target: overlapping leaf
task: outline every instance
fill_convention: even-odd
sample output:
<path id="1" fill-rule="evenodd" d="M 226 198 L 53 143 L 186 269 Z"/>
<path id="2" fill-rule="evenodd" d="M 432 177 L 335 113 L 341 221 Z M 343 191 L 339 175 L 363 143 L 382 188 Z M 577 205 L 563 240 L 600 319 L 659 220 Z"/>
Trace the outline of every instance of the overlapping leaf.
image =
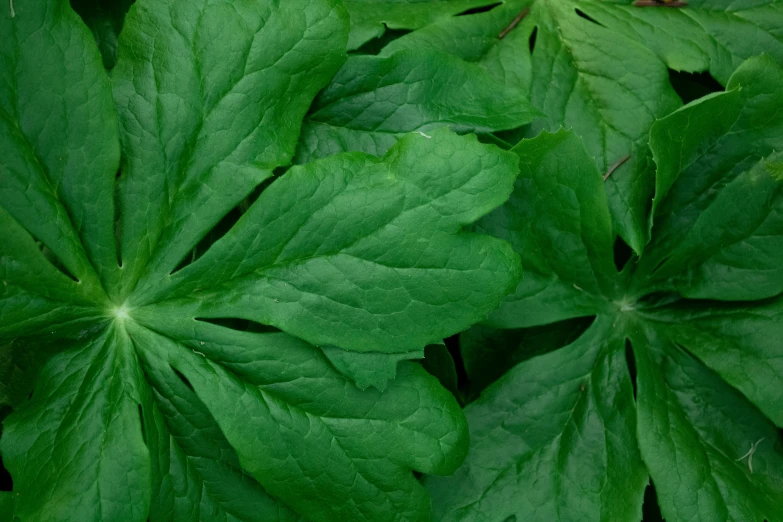
<path id="1" fill-rule="evenodd" d="M 529 93 L 531 103 L 545 115 L 522 134 L 531 137 L 543 129 L 554 131 L 561 127 L 571 128 L 583 138 L 600 171 L 607 174 L 621 159 L 626 161 L 614 171 L 605 183 L 615 230 L 639 253 L 647 239 L 646 218 L 653 187 L 653 167 L 647 151 L 647 136 L 651 123 L 680 106 L 679 99 L 670 85 L 665 65 L 637 39 L 603 27 L 581 16 L 584 2 L 545 0 L 534 1 L 508 1 L 489 12 L 439 22 L 396 40 L 383 49 L 383 54 L 392 53 L 404 48 L 434 47 L 480 65 L 505 83 L 523 88 Z M 517 126 L 528 123 L 520 120 Z"/>
<path id="2" fill-rule="evenodd" d="M 573 134 L 562 132 L 522 141 L 515 149 L 523 168 L 511 202 L 479 223 L 488 232 L 511 239 L 538 288 L 530 292 L 524 283 L 493 317 L 495 326 L 510 328 L 555 322 L 566 317 L 596 315 L 595 323 L 570 346 L 523 361 L 490 386 L 466 411 L 471 431 L 471 449 L 464 467 L 452 478 L 428 478 L 438 520 L 639 520 L 648 471 L 657 489 L 663 516 L 670 521 L 701 519 L 774 520 L 783 512 L 783 453 L 780 437 L 783 345 L 780 341 L 780 260 L 783 255 L 783 195 L 777 169 L 782 134 L 783 71 L 769 56 L 747 60 L 728 81 L 729 91 L 700 100 L 655 123 L 650 144 L 659 169 L 651 241 L 641 258 L 632 258 L 621 273 L 612 265 L 612 238 L 600 172 L 591 167 L 586 149 Z M 637 404 L 633 400 L 626 357 L 636 370 Z M 534 219 L 523 213 L 522 199 L 537 212 Z M 513 330 L 486 340 L 516 338 Z"/>
<path id="3" fill-rule="evenodd" d="M 494 4 L 497 0 L 346 0 L 345 4 L 350 15 L 351 23 L 351 29 L 348 42 L 348 50 L 355 49 L 372 38 L 380 37 L 387 27 L 391 29 L 416 29 L 427 25 L 439 19 L 451 17 L 474 8 L 484 7 Z"/>
<path id="4" fill-rule="evenodd" d="M 404 362 L 385 391 L 361 391 L 312 343 L 365 354 L 393 354 L 393 360 L 419 355 L 426 345 L 484 318 L 520 280 L 519 258 L 505 242 L 461 230 L 506 200 L 518 168 L 514 155 L 443 130 L 404 136 L 381 158 L 353 152 L 296 168 L 258 188 L 293 157 L 302 119 L 315 96 L 342 64 L 349 23 L 342 6 L 331 0 L 258 1 L 136 2 L 126 17 L 116 64 L 109 81 L 90 33 L 64 0 L 37 0 L 0 15 L 0 83 L 0 227 L 5 235 L 0 243 L 0 338 L 50 358 L 42 367 L 31 400 L 9 400 L 16 409 L 5 421 L 0 447 L 14 479 L 15 516 L 23 520 L 123 521 L 204 520 L 428 520 L 431 503 L 411 471 L 448 474 L 466 454 L 465 423 L 456 401 L 420 367 Z M 193 248 L 220 223 L 229 230 L 205 248 Z M 241 213 L 233 227 L 224 217 Z"/>
<path id="5" fill-rule="evenodd" d="M 435 127 L 448 126 L 458 132 L 489 132 L 512 129 L 540 114 L 530 105 L 524 89 L 497 80 L 480 67 L 443 52 L 425 48 L 408 49 L 383 57 L 364 55 L 350 57 L 331 82 L 317 97 L 304 123 L 295 160 L 301 163 L 340 152 L 359 151 L 382 156 L 404 133 L 417 132 L 425 134 Z"/>

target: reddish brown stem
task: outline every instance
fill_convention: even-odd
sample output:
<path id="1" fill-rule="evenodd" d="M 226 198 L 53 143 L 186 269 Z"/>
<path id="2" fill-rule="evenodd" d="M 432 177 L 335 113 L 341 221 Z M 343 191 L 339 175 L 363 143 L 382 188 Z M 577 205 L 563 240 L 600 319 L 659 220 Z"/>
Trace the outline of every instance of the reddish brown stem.
<path id="1" fill-rule="evenodd" d="M 628 155 L 620 159 L 611 166 L 610 167 L 604 176 L 603 179 L 605 181 L 610 177 L 613 172 L 623 164 L 630 159 L 631 155 Z"/>
<path id="2" fill-rule="evenodd" d="M 526 7 L 521 11 L 503 31 L 498 35 L 498 39 L 502 39 L 516 27 L 525 17 L 529 12 L 530 8 Z"/>

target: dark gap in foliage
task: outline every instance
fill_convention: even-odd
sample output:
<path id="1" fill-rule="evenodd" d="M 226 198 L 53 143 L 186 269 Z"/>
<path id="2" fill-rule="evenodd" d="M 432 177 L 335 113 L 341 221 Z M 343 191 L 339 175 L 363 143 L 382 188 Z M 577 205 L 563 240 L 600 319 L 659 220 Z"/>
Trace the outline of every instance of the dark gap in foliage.
<path id="1" fill-rule="evenodd" d="M 212 246 L 231 230 L 231 229 L 255 202 L 266 187 L 275 180 L 274 175 L 258 186 L 245 198 L 236 206 L 232 209 L 208 232 L 204 235 L 194 248 L 187 254 L 184 257 L 172 272 L 173 274 L 192 264 L 202 257 Z"/>
<path id="2" fill-rule="evenodd" d="M 114 214 L 113 218 L 114 228 L 115 249 L 117 266 L 122 268 L 122 225 L 120 199 L 120 191 L 119 189 L 121 181 L 122 170 L 120 169 L 116 172 L 115 180 L 113 202 L 114 206 L 113 208 Z"/>
<path id="3" fill-rule="evenodd" d="M 466 369 L 470 368 L 467 390 L 461 388 L 468 402 L 476 399 L 485 388 L 501 377 L 513 367 L 534 357 L 547 354 L 570 344 L 577 340 L 594 322 L 596 316 L 586 316 L 533 327 L 517 329 L 496 329 L 479 325 L 463 333 L 461 339 L 462 347 L 465 351 L 460 362 Z"/>
<path id="4" fill-rule="evenodd" d="M 578 16 L 593 23 L 602 27 L 603 27 L 603 25 L 593 18 L 591 17 L 581 10 L 575 7 L 575 11 Z"/>
<path id="5" fill-rule="evenodd" d="M 195 393 L 194 389 L 192 385 L 188 379 L 182 373 L 172 366 L 170 366 L 170 367 L 175 374 L 186 386 L 190 391 Z"/>
<path id="6" fill-rule="evenodd" d="M 642 522 L 664 522 L 664 519 L 661 513 L 655 488 L 651 480 L 645 491 L 643 505 L 643 515 Z"/>
<path id="7" fill-rule="evenodd" d="M 388 27 L 382 35 L 367 42 L 354 51 L 353 51 L 348 54 L 371 55 L 378 55 L 383 48 L 395 40 L 410 33 L 410 30 L 396 29 L 388 29 Z"/>
<path id="8" fill-rule="evenodd" d="M 459 333 L 443 340 L 454 362 L 457 375 L 457 386 L 459 391 L 464 394 L 468 385 L 468 378 L 459 344 Z"/>
<path id="9" fill-rule="evenodd" d="M 499 131 L 494 133 L 495 136 L 512 146 L 512 147 L 519 143 L 522 139 L 531 138 L 535 136 L 538 132 L 533 128 L 532 124 L 527 124 L 517 128 L 504 131 Z"/>
<path id="10" fill-rule="evenodd" d="M 117 55 L 117 37 L 120 33 L 124 24 L 124 18 L 135 0 L 71 0 L 70 3 L 72 8 L 82 19 L 92 32 L 102 56 L 104 68 L 110 70 L 115 66 Z"/>
<path id="11" fill-rule="evenodd" d="M 13 490 L 13 481 L 11 475 L 5 467 L 2 461 L 2 456 L 0 456 L 0 491 L 4 492 L 8 492 Z"/>
<path id="12" fill-rule="evenodd" d="M 635 399 L 637 396 L 637 368 L 634 354 L 631 342 L 629 339 L 626 339 L 625 346 L 625 356 L 627 364 L 629 374 L 633 389 L 633 395 Z"/>
<path id="13" fill-rule="evenodd" d="M 517 516 L 512 514 L 503 520 L 503 522 L 517 522 Z"/>
<path id="14" fill-rule="evenodd" d="M 475 135 L 481 143 L 493 145 L 497 146 L 504 150 L 509 150 L 514 146 L 496 135 L 496 133 L 479 133 Z"/>
<path id="15" fill-rule="evenodd" d="M 250 320 L 234 318 L 209 318 L 197 317 L 195 320 L 234 330 L 243 332 L 260 333 L 271 333 L 280 332 L 280 330 L 274 327 L 255 322 Z"/>
<path id="16" fill-rule="evenodd" d="M 141 430 L 142 438 L 144 442 L 145 445 L 147 445 L 147 435 L 142 406 L 141 404 L 138 404 L 138 410 Z"/>
<path id="17" fill-rule="evenodd" d="M 73 281 L 78 283 L 79 281 L 67 268 L 61 261 L 54 252 L 41 242 L 37 241 L 36 243 L 40 250 L 43 255 L 52 266 L 64 275 Z"/>
<path id="18" fill-rule="evenodd" d="M 692 73 L 670 69 L 668 70 L 670 82 L 674 90 L 685 104 L 712 93 L 717 92 L 722 92 L 724 88 L 708 71 Z"/>
<path id="19" fill-rule="evenodd" d="M 0 455 L 0 491 L 12 491 L 13 487 L 13 481 L 11 476 L 5 467 L 2 460 L 2 455 Z M 3 428 L 2 421 L 12 412 L 12 408 L 8 405 L 0 406 L 0 438 L 2 435 Z"/>
<path id="20" fill-rule="evenodd" d="M 537 36 L 538 27 L 536 25 L 533 29 L 529 38 L 529 50 L 531 54 L 534 52 Z"/>
<path id="21" fill-rule="evenodd" d="M 634 253 L 630 246 L 619 236 L 615 240 L 613 251 L 615 265 L 618 271 L 622 271 L 628 262 L 632 257 Z"/>
<path id="22" fill-rule="evenodd" d="M 483 6 L 469 9 L 458 14 L 457 16 L 463 16 L 488 12 L 503 4 L 500 2 L 495 2 L 497 3 L 490 4 L 486 6 Z"/>

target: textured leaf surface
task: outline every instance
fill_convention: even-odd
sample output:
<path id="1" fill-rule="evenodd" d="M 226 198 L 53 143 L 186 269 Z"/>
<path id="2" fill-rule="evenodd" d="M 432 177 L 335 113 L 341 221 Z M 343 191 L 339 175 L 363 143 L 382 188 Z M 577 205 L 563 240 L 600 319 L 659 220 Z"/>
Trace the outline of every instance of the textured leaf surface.
<path id="1" fill-rule="evenodd" d="M 360 390 L 313 343 L 385 361 L 420 355 L 425 346 L 483 319 L 520 280 L 519 257 L 503 241 L 461 230 L 505 201 L 518 171 L 516 155 L 443 129 L 405 136 L 381 158 L 353 152 L 295 168 L 269 182 L 274 170 L 292 161 L 301 121 L 316 94 L 343 63 L 349 22 L 342 6 L 332 0 L 156 2 L 141 0 L 128 11 L 110 81 L 90 32 L 64 0 L 37 0 L 0 15 L 0 59 L 0 228 L 0 344 L 4 357 L 0 369 L 12 383 L 34 379 L 15 347 L 30 348 L 43 367 L 28 401 L 21 385 L 2 397 L 16 410 L 5 418 L 0 450 L 14 481 L 15 515 L 26 521 L 130 522 L 231 521 L 422 521 L 430 519 L 430 498 L 412 473 L 451 473 L 467 452 L 466 425 L 458 403 L 420 365 L 402 362 L 385 390 Z M 225 218 L 241 214 L 235 225 Z"/>
<path id="2" fill-rule="evenodd" d="M 600 23 L 625 34 L 637 41 L 641 42 L 660 57 L 670 69 L 694 72 L 707 70 L 720 82 L 725 85 L 731 75 L 744 60 L 763 53 L 770 53 L 778 63 L 783 63 L 783 3 L 778 0 L 689 0 L 686 8 L 676 9 L 639 9 L 624 1 L 613 3 L 592 1 L 584 5 L 585 12 Z"/>
<path id="3" fill-rule="evenodd" d="M 667 520 L 687 520 L 695 518 L 737 520 L 774 520 L 783 510 L 783 451 L 781 447 L 779 430 L 744 397 L 698 361 L 665 338 L 666 330 L 650 332 L 649 328 L 644 337 L 633 340 L 638 362 L 639 410 L 639 446 L 654 481 L 662 511 Z"/>
<path id="4" fill-rule="evenodd" d="M 567 347 L 520 364 L 484 391 L 481 397 L 465 409 L 470 428 L 471 448 L 467 461 L 453 478 L 429 478 L 426 483 L 433 495 L 436 521 L 492 521 L 512 519 L 559 520 L 631 520 L 640 518 L 643 494 L 648 478 L 636 446 L 633 393 L 625 362 L 622 338 L 612 334 L 612 318 L 599 319 L 578 341 Z"/>
<path id="5" fill-rule="evenodd" d="M 491 316 L 488 323 L 497 327 L 518 328 L 587 315 L 602 308 L 615 292 L 617 274 L 611 257 L 612 241 L 611 220 L 601 178 L 582 142 L 573 133 L 561 131 L 556 134 L 544 133 L 535 139 L 522 142 L 512 150 L 520 157 L 520 173 L 510 200 L 502 207 L 477 223 L 478 229 L 508 240 L 522 256 L 525 276 L 517 288 Z"/>
<path id="6" fill-rule="evenodd" d="M 492 318 L 494 326 L 518 328 L 531 318 L 554 329 L 565 316 L 597 315 L 594 325 L 567 347 L 552 352 L 545 348 L 511 368 L 466 408 L 473 443 L 465 465 L 454 477 L 426 479 L 434 495 L 436 520 L 568 520 L 638 520 L 647 471 L 651 475 L 666 520 L 775 520 L 783 510 L 783 483 L 781 479 L 781 360 L 779 248 L 781 202 L 775 177 L 780 120 L 781 69 L 767 56 L 743 63 L 728 82 L 729 91 L 694 102 L 654 125 L 650 146 L 659 168 L 651 242 L 640 258 L 632 257 L 620 273 L 613 272 L 611 236 L 607 225 L 608 209 L 598 172 L 584 173 L 584 148 L 572 133 L 545 134 L 517 145 L 523 170 L 509 203 L 481 221 L 494 224 L 491 232 L 512 242 L 529 273 L 547 265 L 540 291 L 524 297 L 531 303 L 573 279 L 585 292 L 563 294 L 556 307 L 513 310 L 511 297 Z M 590 431 L 588 404 L 578 401 L 581 391 L 631 428 Z M 472 341 L 509 346 L 522 332 L 484 328 Z M 647 470 L 603 457 L 631 454 L 614 449 L 638 447 Z M 551 433 L 541 440 L 558 440 L 557 458 L 531 444 L 530 439 L 546 429 Z M 736 246 L 745 249 L 717 270 L 711 256 Z M 626 363 L 637 375 L 638 410 L 632 398 Z M 468 354 L 493 356 L 493 347 L 468 346 Z M 599 386 L 578 385 L 587 375 L 608 379 Z M 563 415 L 575 424 L 573 437 L 554 416 Z M 603 503 L 602 488 L 625 488 Z M 497 358 L 503 369 L 518 361 Z M 526 216 L 518 209 L 535 208 L 537 213 Z M 713 297 L 724 302 L 697 300 L 690 297 Z M 561 486 L 573 473 L 577 478 Z"/>
<path id="7" fill-rule="evenodd" d="M 517 168 L 515 155 L 477 142 L 474 136 L 461 138 L 442 128 L 428 138 L 415 133 L 408 135 L 382 158 L 356 153 L 335 156 L 292 169 L 267 188 L 235 227 L 199 260 L 161 281 L 154 276 L 142 280 L 130 306 L 139 308 L 136 315 L 150 324 L 164 324 L 169 316 L 243 318 L 278 327 L 316 345 L 333 345 L 356 352 L 419 353 L 426 346 L 485 317 L 518 282 L 520 275 L 517 256 L 506 244 L 482 235 L 464 232 L 460 229 L 502 203 L 509 195 Z"/>
<path id="8" fill-rule="evenodd" d="M 783 161 L 783 87 L 783 70 L 766 56 L 748 62 L 737 70 L 728 83 L 727 92 L 704 99 L 674 113 L 654 126 L 651 132 L 651 145 L 659 167 L 653 221 L 654 239 L 650 247 L 651 254 L 642 261 L 639 271 L 657 279 L 669 279 L 680 293 L 689 297 L 725 300 L 747 300 L 774 296 L 783 291 L 783 266 L 780 261 L 783 250 L 783 182 L 775 176 L 776 166 Z"/>
<path id="9" fill-rule="evenodd" d="M 477 63 L 508 84 L 527 88 L 531 103 L 546 116 L 524 131 L 523 136 L 533 136 L 541 130 L 557 131 L 561 127 L 573 129 L 584 141 L 600 172 L 605 175 L 618 161 L 628 157 L 605 182 L 614 229 L 639 253 L 647 241 L 646 218 L 652 193 L 654 168 L 647 149 L 648 133 L 651 123 L 680 106 L 680 101 L 670 85 L 665 65 L 637 40 L 614 30 L 610 30 L 580 16 L 577 11 L 584 9 L 584 1 L 538 0 L 534 2 L 512 1 L 485 13 L 441 21 L 392 42 L 383 52 L 390 53 L 405 48 L 434 47 Z M 520 13 L 527 11 L 525 18 L 502 38 L 498 38 Z"/>
<path id="10" fill-rule="evenodd" d="M 439 126 L 448 126 L 459 132 L 488 132 L 511 129 L 530 121 L 539 114 L 530 104 L 523 89 L 497 80 L 480 67 L 441 51 L 419 48 L 399 52 L 387 57 L 367 56 L 354 56 L 350 58 L 316 99 L 304 123 L 295 161 L 301 163 L 344 151 L 360 151 L 382 156 L 404 133 L 415 131 L 426 137 L 429 129 Z"/>

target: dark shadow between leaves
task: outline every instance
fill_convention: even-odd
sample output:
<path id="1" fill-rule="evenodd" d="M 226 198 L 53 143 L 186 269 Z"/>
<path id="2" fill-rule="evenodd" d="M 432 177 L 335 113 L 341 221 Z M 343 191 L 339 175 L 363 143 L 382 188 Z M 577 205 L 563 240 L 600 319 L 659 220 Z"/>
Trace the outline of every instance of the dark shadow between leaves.
<path id="1" fill-rule="evenodd" d="M 693 73 L 668 69 L 669 77 L 671 85 L 682 101 L 686 104 L 709 94 L 716 92 L 722 92 L 724 88 L 708 71 Z"/>
<path id="2" fill-rule="evenodd" d="M 280 332 L 280 330 L 272 326 L 267 325 L 249 320 L 236 318 L 209 318 L 197 317 L 195 320 L 242 332 L 259 333 L 273 333 Z"/>
<path id="3" fill-rule="evenodd" d="M 497 2 L 488 5 L 472 8 L 457 14 L 457 16 L 465 16 L 487 12 L 488 12 L 496 8 L 502 4 L 502 2 Z"/>
<path id="4" fill-rule="evenodd" d="M 557 350 L 574 342 L 586 331 L 595 320 L 595 316 L 588 316 L 535 327 L 509 330 L 501 330 L 479 325 L 461 334 L 460 342 L 461 356 L 460 365 L 464 365 L 468 381 L 466 389 L 462 390 L 468 402 L 476 399 L 482 391 L 516 365 L 535 357 Z"/>
<path id="5" fill-rule="evenodd" d="M 143 409 L 141 404 L 138 404 L 138 412 L 139 416 L 142 439 L 145 445 L 147 445 L 147 433 L 144 418 Z"/>
<path id="6" fill-rule="evenodd" d="M 255 202 L 266 187 L 276 179 L 279 169 L 276 169 L 275 175 L 266 180 L 253 190 L 251 194 L 244 199 L 224 216 L 197 244 L 179 263 L 175 269 L 170 273 L 173 274 L 192 264 L 202 257 L 213 245 L 229 232 L 242 216 Z"/>
<path id="7" fill-rule="evenodd" d="M 583 11 L 575 7 L 575 11 L 578 16 L 590 22 L 599 26 L 604 27 L 601 23 L 596 20 L 588 15 Z"/>
<path id="8" fill-rule="evenodd" d="M 626 338 L 625 349 L 625 356 L 627 364 L 628 371 L 632 386 L 634 399 L 636 399 L 637 395 L 637 368 L 634 354 L 632 345 L 630 340 Z"/>
<path id="9" fill-rule="evenodd" d="M 50 249 L 41 242 L 36 242 L 41 252 L 46 259 L 54 268 L 73 281 L 78 283 L 79 281 L 67 268 L 61 261 L 57 255 Z"/>
<path id="10" fill-rule="evenodd" d="M 620 237 L 618 236 L 615 241 L 613 249 L 613 253 L 614 263 L 618 272 L 622 271 L 630 259 L 633 257 L 634 253 L 630 246 Z"/>
<path id="11" fill-rule="evenodd" d="M 655 488 L 651 480 L 645 491 L 643 505 L 643 515 L 642 522 L 664 522 L 664 519 L 661 513 Z"/>
<path id="12" fill-rule="evenodd" d="M 539 26 L 535 26 L 533 29 L 529 38 L 529 49 L 531 56 L 534 51 L 537 37 L 538 27 Z"/>
<path id="13" fill-rule="evenodd" d="M 393 29 L 386 28 L 384 32 L 381 36 L 371 39 L 355 50 L 349 53 L 349 55 L 378 55 L 383 48 L 395 40 L 412 32 L 411 30 Z"/>
<path id="14" fill-rule="evenodd" d="M 195 393 L 194 389 L 192 385 L 188 379 L 180 372 L 175 368 L 172 366 L 170 366 L 171 369 L 180 380 L 190 391 Z"/>

